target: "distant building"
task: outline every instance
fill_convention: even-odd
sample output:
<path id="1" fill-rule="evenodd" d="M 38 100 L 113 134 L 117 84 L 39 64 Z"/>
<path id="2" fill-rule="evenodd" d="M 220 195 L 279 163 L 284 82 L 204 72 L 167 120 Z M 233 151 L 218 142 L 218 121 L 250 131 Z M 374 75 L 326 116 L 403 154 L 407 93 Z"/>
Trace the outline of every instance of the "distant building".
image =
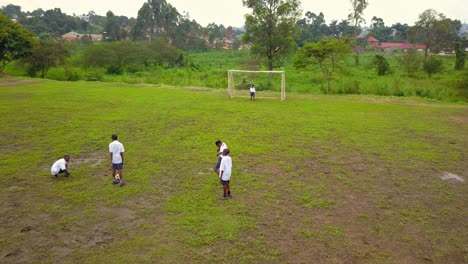
<path id="1" fill-rule="evenodd" d="M 420 50 L 424 50 L 426 49 L 426 45 L 417 44 L 405 43 L 397 43 L 383 42 L 380 44 L 380 48 L 384 51 L 389 50 L 404 50 L 413 49 Z"/>
<path id="2" fill-rule="evenodd" d="M 392 50 L 407 50 L 409 49 L 424 50 L 426 49 L 426 45 L 417 44 L 405 43 L 382 42 L 381 42 L 377 39 L 375 37 L 369 36 L 367 38 L 367 45 L 375 50 L 387 51 Z M 367 37 L 364 36 L 358 36 L 357 38 L 363 39 Z"/>
<path id="3" fill-rule="evenodd" d="M 81 40 L 82 37 L 86 35 L 86 36 L 90 36 L 92 41 L 99 42 L 97 41 L 102 41 L 103 36 L 101 35 L 103 34 L 83 34 L 72 31 L 63 35 L 62 34 L 62 39 L 66 40 L 67 41 L 77 41 Z"/>

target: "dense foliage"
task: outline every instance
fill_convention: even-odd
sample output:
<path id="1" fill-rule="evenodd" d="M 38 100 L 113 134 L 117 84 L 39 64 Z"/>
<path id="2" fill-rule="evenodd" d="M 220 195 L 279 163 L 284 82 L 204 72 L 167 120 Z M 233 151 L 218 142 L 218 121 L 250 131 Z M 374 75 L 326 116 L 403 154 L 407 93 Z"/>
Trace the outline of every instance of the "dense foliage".
<path id="1" fill-rule="evenodd" d="M 247 14 L 245 24 L 246 33 L 243 36 L 243 42 L 251 44 L 252 53 L 266 59 L 269 71 L 279 67 L 284 63 L 285 58 L 293 52 L 295 47 L 294 37 L 297 31 L 296 23 L 300 16 L 299 9 L 300 2 L 297 0 L 244 0 L 243 5 L 253 10 L 251 14 Z"/>
<path id="2" fill-rule="evenodd" d="M 0 72 L 2 72 L 7 64 L 13 61 L 29 55 L 33 45 L 33 34 L 26 30 L 19 24 L 15 23 L 8 18 L 4 15 L 0 13 Z"/>

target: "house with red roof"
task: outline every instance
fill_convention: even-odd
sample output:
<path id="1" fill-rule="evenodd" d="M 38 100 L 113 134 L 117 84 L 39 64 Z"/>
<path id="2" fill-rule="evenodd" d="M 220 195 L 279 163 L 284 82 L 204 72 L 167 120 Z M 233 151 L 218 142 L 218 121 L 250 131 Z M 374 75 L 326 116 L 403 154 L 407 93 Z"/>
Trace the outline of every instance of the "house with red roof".
<path id="1" fill-rule="evenodd" d="M 426 49 L 426 45 L 417 44 L 405 43 L 395 43 L 387 42 L 383 42 L 380 44 L 380 48 L 384 51 L 389 50 L 404 50 L 413 49 L 420 50 L 424 50 Z"/>
<path id="2" fill-rule="evenodd" d="M 380 41 L 374 37 L 372 36 L 364 37 L 366 36 L 360 36 L 357 38 L 367 38 L 367 43 L 369 47 L 371 47 L 376 50 L 386 51 L 397 50 L 407 50 L 409 49 L 424 50 L 426 49 L 426 45 L 416 44 L 406 43 L 402 43 L 384 42 L 380 43 Z"/>

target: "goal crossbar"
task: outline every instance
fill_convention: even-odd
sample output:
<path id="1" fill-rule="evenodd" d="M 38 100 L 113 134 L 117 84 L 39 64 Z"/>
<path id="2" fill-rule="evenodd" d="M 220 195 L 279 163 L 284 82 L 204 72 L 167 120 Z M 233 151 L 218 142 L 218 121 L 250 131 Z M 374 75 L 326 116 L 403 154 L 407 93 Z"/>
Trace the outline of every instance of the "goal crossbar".
<path id="1" fill-rule="evenodd" d="M 234 78 L 234 74 L 236 73 L 257 74 L 257 73 L 262 74 L 277 74 L 281 76 L 280 87 L 280 100 L 283 101 L 286 99 L 285 78 L 285 72 L 283 71 L 262 71 L 240 70 L 228 70 L 228 94 L 230 98 L 238 96 L 235 92 L 236 88 L 236 86 Z M 257 98 L 261 98 L 263 97 L 259 97 Z M 267 98 L 269 97 L 264 97 Z"/>

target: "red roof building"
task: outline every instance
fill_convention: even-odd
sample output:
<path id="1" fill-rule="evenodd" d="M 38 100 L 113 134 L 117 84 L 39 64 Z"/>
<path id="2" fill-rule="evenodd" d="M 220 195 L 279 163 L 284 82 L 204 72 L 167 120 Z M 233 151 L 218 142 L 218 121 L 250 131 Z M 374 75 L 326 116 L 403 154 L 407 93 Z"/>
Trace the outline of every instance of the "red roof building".
<path id="1" fill-rule="evenodd" d="M 424 50 L 426 49 L 426 45 L 415 44 L 407 43 L 391 43 L 383 42 L 382 44 L 381 42 L 380 48 L 384 49 L 411 49 Z"/>

